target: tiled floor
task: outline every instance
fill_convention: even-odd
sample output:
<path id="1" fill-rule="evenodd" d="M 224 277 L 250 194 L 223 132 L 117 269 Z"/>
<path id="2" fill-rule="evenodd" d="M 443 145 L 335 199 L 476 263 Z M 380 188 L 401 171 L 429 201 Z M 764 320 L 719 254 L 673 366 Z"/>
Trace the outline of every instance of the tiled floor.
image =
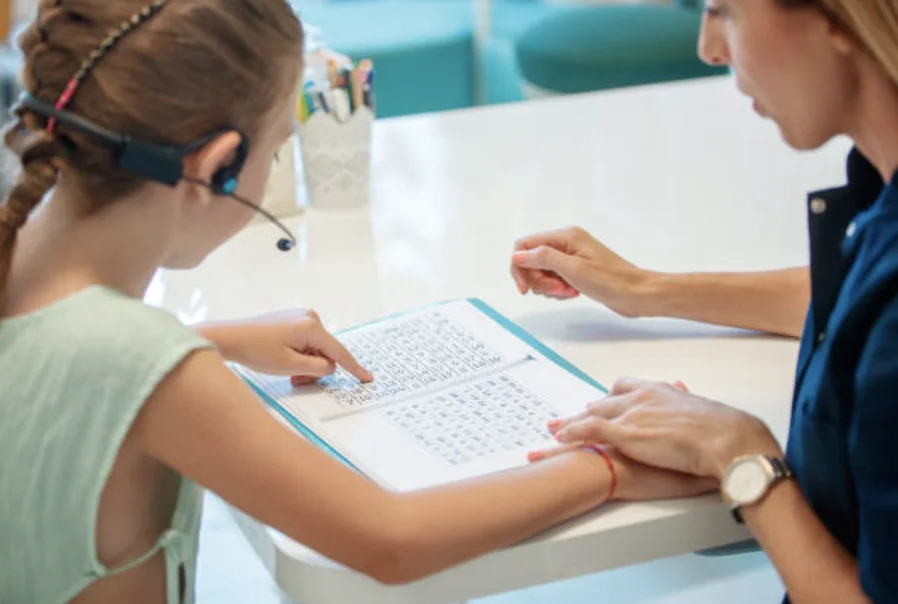
<path id="1" fill-rule="evenodd" d="M 765 604 L 779 603 L 782 597 L 782 586 L 766 558 L 758 553 L 724 558 L 708 558 L 691 555 L 678 557 L 529 589 L 475 600 L 472 604 Z M 233 521 L 223 504 L 215 497 L 207 496 L 201 539 L 197 596 L 197 604 L 285 604 L 289 602 L 276 587 Z M 336 601 L 332 604 L 366 604 Z"/>

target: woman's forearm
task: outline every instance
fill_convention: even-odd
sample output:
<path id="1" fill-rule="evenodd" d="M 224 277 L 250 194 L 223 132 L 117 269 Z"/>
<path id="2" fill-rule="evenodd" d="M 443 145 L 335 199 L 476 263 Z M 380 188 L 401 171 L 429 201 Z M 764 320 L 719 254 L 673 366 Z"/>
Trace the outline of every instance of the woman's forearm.
<path id="1" fill-rule="evenodd" d="M 805 500 L 798 485 L 793 481 L 787 481 L 774 487 L 761 503 L 742 509 L 742 516 L 777 569 L 794 604 L 815 604 L 821 602 L 837 602 L 841 604 L 869 603 L 868 599 L 861 588 L 856 561 L 826 529 Z"/>
<path id="2" fill-rule="evenodd" d="M 810 297 L 810 280 L 807 266 L 773 271 L 737 273 L 696 273 L 676 274 L 656 273 L 650 278 L 641 306 L 640 316 L 672 317 L 765 332 L 797 338 L 801 335 Z"/>

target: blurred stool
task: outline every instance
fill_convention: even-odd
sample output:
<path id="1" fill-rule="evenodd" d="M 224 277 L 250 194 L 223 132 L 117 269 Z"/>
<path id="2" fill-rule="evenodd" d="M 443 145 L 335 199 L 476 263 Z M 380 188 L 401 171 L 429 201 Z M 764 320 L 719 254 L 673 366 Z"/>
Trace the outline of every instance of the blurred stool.
<path id="1" fill-rule="evenodd" d="M 653 4 L 612 4 L 582 7 L 549 16 L 536 23 L 518 38 L 517 57 L 525 88 L 530 96 L 545 94 L 575 93 L 701 77 L 726 73 L 725 68 L 707 66 L 697 57 L 697 46 L 702 14 L 694 8 Z"/>

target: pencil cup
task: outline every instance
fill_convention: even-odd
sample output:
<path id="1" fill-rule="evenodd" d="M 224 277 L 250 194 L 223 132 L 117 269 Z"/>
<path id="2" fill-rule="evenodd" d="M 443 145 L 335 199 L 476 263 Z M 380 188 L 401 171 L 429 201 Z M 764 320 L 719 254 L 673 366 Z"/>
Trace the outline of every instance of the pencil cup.
<path id="1" fill-rule="evenodd" d="M 298 196 L 298 187 L 296 153 L 295 148 L 297 142 L 296 137 L 292 135 L 279 152 L 277 161 L 273 163 L 271 173 L 261 206 L 277 218 L 285 218 L 302 213 L 303 209 Z M 255 221 L 267 221 L 265 217 L 260 214 L 255 217 Z"/>
<path id="2" fill-rule="evenodd" d="M 367 107 L 358 107 L 345 122 L 340 122 L 327 112 L 316 112 L 299 125 L 299 133 L 302 163 L 309 207 L 321 209 L 346 209 L 364 206 L 369 202 L 372 128 L 374 119 L 374 113 Z"/>

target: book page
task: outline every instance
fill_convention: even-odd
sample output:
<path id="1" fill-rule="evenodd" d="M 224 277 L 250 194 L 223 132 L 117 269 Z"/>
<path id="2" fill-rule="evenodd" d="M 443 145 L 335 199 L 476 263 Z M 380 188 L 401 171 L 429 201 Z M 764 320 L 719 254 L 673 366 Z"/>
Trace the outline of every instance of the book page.
<path id="1" fill-rule="evenodd" d="M 340 367 L 333 375 L 322 379 L 315 388 L 333 403 L 329 413 L 315 415 L 324 421 L 345 415 L 426 395 L 484 376 L 490 375 L 524 361 L 531 355 L 528 347 L 465 300 L 434 306 L 343 333 L 337 337 L 375 377 L 373 382 L 364 385 Z"/>
<path id="2" fill-rule="evenodd" d="M 426 395 L 482 376 L 489 375 L 522 362 L 532 356 L 531 348 L 465 300 L 431 306 L 337 334 L 338 338 L 374 376 L 374 382 L 362 384 L 342 368 L 314 385 L 294 388 L 287 377 L 263 375 L 242 367 L 238 370 L 279 404 L 301 420 L 325 421 L 371 408 Z"/>
<path id="3" fill-rule="evenodd" d="M 388 486 L 404 490 L 437 485 L 526 465 L 528 451 L 558 445 L 547 429 L 548 419 L 571 416 L 582 411 L 587 403 L 602 397 L 601 391 L 541 355 L 488 375 L 426 395 L 415 397 L 322 423 L 318 427 L 319 433 L 366 474 Z"/>
<path id="4" fill-rule="evenodd" d="M 346 332 L 337 336 L 376 377 L 371 384 L 362 384 L 342 369 L 311 386 L 293 388 L 288 378 L 263 376 L 240 370 L 280 406 L 367 473 L 394 487 L 409 488 L 477 475 L 526 463 L 525 450 L 553 442 L 546 425 L 549 419 L 578 412 L 586 402 L 599 398 L 601 391 L 551 361 L 470 302 L 465 300 L 433 306 Z"/>
<path id="5" fill-rule="evenodd" d="M 423 450 L 449 465 L 462 465 L 479 458 L 546 444 L 552 438 L 547 428 L 547 421 L 560 416 L 559 410 L 506 371 L 451 388 L 424 398 L 411 400 L 384 408 L 377 413 L 414 439 Z"/>

